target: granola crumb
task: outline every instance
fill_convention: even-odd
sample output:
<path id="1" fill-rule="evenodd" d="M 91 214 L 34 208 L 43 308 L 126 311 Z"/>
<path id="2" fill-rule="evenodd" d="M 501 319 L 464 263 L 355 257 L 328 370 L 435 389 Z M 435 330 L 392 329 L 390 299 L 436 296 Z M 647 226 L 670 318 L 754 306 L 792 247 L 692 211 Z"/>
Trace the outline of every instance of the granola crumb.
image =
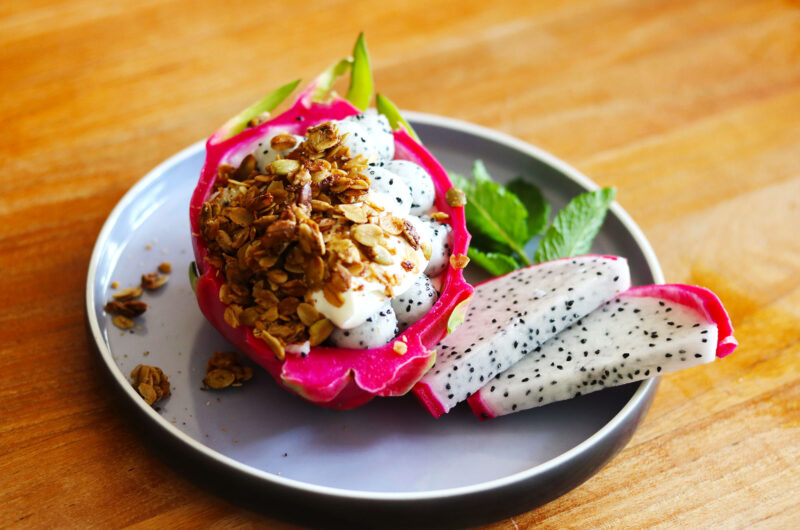
<path id="1" fill-rule="evenodd" d="M 251 368 L 242 364 L 238 354 L 235 352 L 229 352 L 215 351 L 207 363 L 206 368 L 206 376 L 203 380 L 204 385 L 208 388 L 218 390 L 226 388 L 230 386 L 237 387 L 241 386 L 253 377 L 253 372 Z"/>
<path id="2" fill-rule="evenodd" d="M 156 290 L 163 286 L 168 281 L 169 277 L 167 276 L 162 276 L 157 273 L 150 273 L 141 275 L 141 286 L 148 290 Z"/>
<path id="3" fill-rule="evenodd" d="M 112 299 L 116 301 L 125 302 L 138 298 L 142 295 L 142 290 L 141 286 L 134 286 L 136 287 L 131 287 L 120 290 L 113 294 L 112 295 Z"/>
<path id="4" fill-rule="evenodd" d="M 463 269 L 466 267 L 470 260 L 466 255 L 460 254 L 452 254 L 449 259 L 451 266 L 457 269 Z"/>
<path id="5" fill-rule="evenodd" d="M 139 316 L 147 310 L 147 304 L 141 301 L 129 300 L 124 302 L 116 301 L 109 301 L 104 307 L 104 311 L 109 314 L 120 315 L 130 318 Z"/>
<path id="6" fill-rule="evenodd" d="M 438 222 L 442 222 L 447 221 L 450 217 L 450 215 L 444 212 L 435 212 L 430 215 L 430 218 Z"/>
<path id="7" fill-rule="evenodd" d="M 144 351 L 143 354 L 143 356 L 147 356 L 151 353 L 148 351 Z"/>
<path id="8" fill-rule="evenodd" d="M 123 315 L 114 315 L 112 318 L 112 323 L 118 328 L 122 330 L 126 330 L 130 329 L 134 327 L 134 322 L 129 318 Z"/>
<path id="9" fill-rule="evenodd" d="M 408 347 L 406 343 L 399 341 L 395 341 L 393 345 L 393 348 L 394 352 L 400 355 L 404 355 L 407 351 Z"/>
<path id="10" fill-rule="evenodd" d="M 119 287 L 119 283 L 117 281 L 113 281 L 110 285 L 111 288 L 113 289 L 117 289 Z"/>
<path id="11" fill-rule="evenodd" d="M 162 263 L 158 265 L 157 269 L 159 273 L 166 274 L 170 274 L 172 270 L 172 267 L 170 262 L 162 262 Z"/>
<path id="12" fill-rule="evenodd" d="M 149 243 L 145 245 L 145 249 L 147 250 L 151 250 L 153 248 L 151 244 L 150 245 Z"/>
<path id="13" fill-rule="evenodd" d="M 167 377 L 159 367 L 144 365 L 140 364 L 133 369 L 130 375 L 133 380 L 133 385 L 148 405 L 151 405 L 171 395 L 169 382 Z"/>
<path id="14" fill-rule="evenodd" d="M 446 191 L 446 202 L 452 207 L 462 207 L 466 205 L 466 195 L 461 189 L 453 187 Z"/>

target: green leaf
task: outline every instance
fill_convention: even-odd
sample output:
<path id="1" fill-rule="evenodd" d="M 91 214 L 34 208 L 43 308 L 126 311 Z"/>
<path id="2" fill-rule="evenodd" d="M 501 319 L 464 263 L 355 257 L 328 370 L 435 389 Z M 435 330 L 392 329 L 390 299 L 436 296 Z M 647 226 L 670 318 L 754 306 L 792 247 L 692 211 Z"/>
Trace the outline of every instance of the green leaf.
<path id="1" fill-rule="evenodd" d="M 369 57 L 363 32 L 359 36 L 355 44 L 353 52 L 353 59 L 350 84 L 346 97 L 353 105 L 363 111 L 368 108 L 373 92 L 373 81 Z"/>
<path id="2" fill-rule="evenodd" d="M 325 98 L 329 93 L 336 79 L 348 72 L 353 62 L 353 58 L 344 58 L 333 65 L 317 77 L 316 82 L 316 86 L 311 97 L 313 101 L 319 101 Z"/>
<path id="3" fill-rule="evenodd" d="M 527 217 L 526 221 L 528 236 L 531 237 L 544 233 L 547 227 L 550 208 L 539 188 L 521 177 L 518 177 L 507 185 L 507 189 L 513 193 L 519 198 L 526 208 L 527 212 Z"/>
<path id="4" fill-rule="evenodd" d="M 188 276 L 189 274 L 189 279 L 192 289 L 196 294 L 196 286 L 198 279 L 198 272 L 196 264 L 193 260 L 189 265 Z"/>
<path id="5" fill-rule="evenodd" d="M 525 207 L 517 197 L 501 185 L 492 181 L 485 167 L 481 161 L 476 161 L 473 168 L 474 182 L 469 182 L 465 178 L 456 176 L 456 180 L 467 197 L 465 212 L 470 231 L 476 231 L 517 253 L 524 264 L 529 265 L 530 261 L 525 254 L 524 246 L 529 240 L 526 223 L 527 213 Z"/>
<path id="6" fill-rule="evenodd" d="M 615 188 L 602 188 L 604 189 L 584 193 L 574 198 L 560 211 L 543 237 L 535 254 L 535 259 L 537 263 L 560 258 L 586 254 L 590 249 L 592 242 L 603 224 L 608 208 L 615 198 L 616 192 Z"/>
<path id="7" fill-rule="evenodd" d="M 411 126 L 403 117 L 393 102 L 381 94 L 376 94 L 376 105 L 377 111 L 388 119 L 392 130 L 396 130 L 402 125 L 406 130 L 410 136 L 419 142 L 421 142 L 419 137 Z"/>
<path id="8" fill-rule="evenodd" d="M 471 298 L 469 298 L 457 304 L 451 313 L 448 319 L 447 328 L 447 333 L 450 334 L 462 324 L 464 320 L 469 302 Z"/>
<path id="9" fill-rule="evenodd" d="M 508 255 L 495 252 L 483 252 L 474 247 L 470 247 L 467 254 L 471 261 L 477 264 L 494 276 L 499 276 L 520 268 L 520 266 L 515 259 Z"/>
<path id="10" fill-rule="evenodd" d="M 235 135 L 244 130 L 250 120 L 255 117 L 263 113 L 272 111 L 292 93 L 299 83 L 301 79 L 298 79 L 280 87 L 267 95 L 263 98 L 240 112 L 235 116 L 227 121 L 220 130 L 221 134 L 220 141 L 227 139 Z"/>

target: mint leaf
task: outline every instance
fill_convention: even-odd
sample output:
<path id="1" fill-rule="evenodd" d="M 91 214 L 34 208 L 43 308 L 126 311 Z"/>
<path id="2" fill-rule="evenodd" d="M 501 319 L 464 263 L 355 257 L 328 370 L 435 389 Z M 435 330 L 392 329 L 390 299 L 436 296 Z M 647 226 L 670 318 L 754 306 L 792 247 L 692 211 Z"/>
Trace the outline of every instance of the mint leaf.
<path id="1" fill-rule="evenodd" d="M 465 213 L 469 229 L 479 233 L 518 254 L 525 264 L 531 264 L 524 252 L 524 246 L 529 238 L 526 225 L 527 211 L 521 201 L 504 187 L 492 180 L 481 161 L 476 161 L 473 168 L 474 181 L 470 181 L 459 175 L 454 175 L 454 183 L 463 190 L 467 198 Z"/>
<path id="2" fill-rule="evenodd" d="M 353 58 L 350 83 L 346 98 L 349 101 L 356 107 L 363 111 L 367 109 L 369 105 L 373 90 L 373 79 L 371 70 L 369 57 L 363 32 L 357 38 L 353 52 Z"/>
<path id="3" fill-rule="evenodd" d="M 550 206 L 546 201 L 542 193 L 539 188 L 521 177 L 517 177 L 507 185 L 507 189 L 516 195 L 526 208 L 528 214 L 526 221 L 528 236 L 531 237 L 544 233 L 547 227 L 550 210 Z"/>
<path id="4" fill-rule="evenodd" d="M 391 100 L 380 93 L 376 95 L 376 108 L 379 113 L 384 115 L 388 120 L 392 130 L 397 130 L 401 124 L 404 127 L 410 136 L 414 139 L 420 142 L 420 139 L 412 127 L 403 117 L 397 108 Z"/>
<path id="5" fill-rule="evenodd" d="M 608 208 L 615 197 L 617 191 L 613 188 L 604 188 L 596 191 L 584 193 L 574 198 L 559 212 L 543 237 L 535 254 L 535 261 L 539 263 L 560 258 L 584 254 L 588 252 L 594 239 L 602 225 Z"/>
<path id="6" fill-rule="evenodd" d="M 474 247 L 470 247 L 467 254 L 471 261 L 477 264 L 494 276 L 499 276 L 520 268 L 520 266 L 517 261 L 508 255 L 495 252 L 484 252 Z"/>

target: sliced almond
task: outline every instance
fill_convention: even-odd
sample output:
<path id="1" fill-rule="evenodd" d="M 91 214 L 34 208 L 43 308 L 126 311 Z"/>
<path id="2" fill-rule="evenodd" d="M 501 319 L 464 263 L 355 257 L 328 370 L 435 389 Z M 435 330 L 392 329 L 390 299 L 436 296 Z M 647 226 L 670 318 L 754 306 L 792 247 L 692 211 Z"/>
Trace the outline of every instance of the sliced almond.
<path id="1" fill-rule="evenodd" d="M 303 302 L 297 305 L 296 311 L 299 318 L 303 324 L 309 327 L 320 319 L 320 314 L 311 304 Z"/>
<path id="2" fill-rule="evenodd" d="M 258 338 L 264 341 L 268 346 L 276 357 L 280 360 L 285 360 L 285 350 L 283 345 L 281 341 L 267 331 L 255 330 L 254 335 Z"/>
<path id="3" fill-rule="evenodd" d="M 132 287 L 123 289 L 111 295 L 113 299 L 119 301 L 126 301 L 134 299 L 140 297 L 142 294 L 142 286 Z"/>
<path id="4" fill-rule="evenodd" d="M 367 255 L 369 259 L 381 265 L 391 265 L 393 262 L 392 257 L 388 250 L 382 246 L 378 245 L 366 248 Z"/>
<path id="5" fill-rule="evenodd" d="M 154 290 L 158 289 L 167 283 L 169 277 L 160 275 L 157 273 L 150 273 L 142 275 L 141 280 L 141 286 L 148 290 Z"/>
<path id="6" fill-rule="evenodd" d="M 367 216 L 365 211 L 363 205 L 351 204 L 342 204 L 337 207 L 347 219 L 353 222 L 358 224 L 362 224 L 367 222 Z"/>
<path id="7" fill-rule="evenodd" d="M 112 317 L 112 323 L 118 328 L 123 330 L 127 330 L 133 328 L 135 324 L 131 319 L 123 315 L 118 314 Z"/>
<path id="8" fill-rule="evenodd" d="M 269 166 L 272 172 L 278 175 L 287 175 L 299 169 L 300 165 L 297 160 L 289 159 L 279 159 L 272 162 Z"/>
<path id="9" fill-rule="evenodd" d="M 362 224 L 351 227 L 351 235 L 354 240 L 368 247 L 373 247 L 379 243 L 383 235 L 383 231 L 377 225 L 371 224 Z"/>
<path id="10" fill-rule="evenodd" d="M 203 381 L 206 386 L 213 389 L 223 389 L 233 384 L 236 379 L 234 373 L 226 369 L 219 368 L 221 369 L 216 369 L 209 371 Z"/>
<path id="11" fill-rule="evenodd" d="M 309 341 L 311 346 L 316 346 L 324 342 L 333 331 L 334 330 L 334 326 L 331 321 L 325 318 L 316 322 L 309 327 Z"/>
<path id="12" fill-rule="evenodd" d="M 271 138 L 270 145 L 273 149 L 282 151 L 294 148 L 298 144 L 297 139 L 293 135 L 289 134 L 279 134 Z"/>

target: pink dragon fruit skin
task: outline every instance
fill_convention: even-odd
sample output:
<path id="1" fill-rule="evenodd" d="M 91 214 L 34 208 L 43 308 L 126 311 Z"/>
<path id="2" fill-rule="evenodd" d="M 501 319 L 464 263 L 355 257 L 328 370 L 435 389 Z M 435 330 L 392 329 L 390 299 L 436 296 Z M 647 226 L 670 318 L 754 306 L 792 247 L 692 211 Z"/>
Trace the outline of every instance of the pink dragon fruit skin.
<path id="1" fill-rule="evenodd" d="M 716 324 L 718 331 L 718 338 L 716 356 L 722 358 L 733 352 L 739 344 L 733 335 L 733 329 L 729 315 L 716 295 L 708 289 L 698 286 L 671 284 L 664 285 L 650 285 L 634 287 L 624 293 L 625 297 L 637 296 L 658 298 L 671 301 L 694 309 L 704 316 L 707 320 Z"/>
<path id="2" fill-rule="evenodd" d="M 222 275 L 205 261 L 206 244 L 199 235 L 199 215 L 201 207 L 212 191 L 218 166 L 226 159 L 251 144 L 258 138 L 278 131 L 301 135 L 310 127 L 329 120 L 339 120 L 361 112 L 345 100 L 337 97 L 326 103 L 313 102 L 311 98 L 317 85 L 313 83 L 300 94 L 290 109 L 260 126 L 245 130 L 229 139 L 221 139 L 226 131 L 219 130 L 207 142 L 205 163 L 190 203 L 190 217 L 194 252 L 199 274 L 195 290 L 199 306 L 205 317 L 236 347 L 267 370 L 282 387 L 318 405 L 339 409 L 351 409 L 364 404 L 375 396 L 393 396 L 405 394 L 433 364 L 436 355 L 430 348 L 445 335 L 448 318 L 455 307 L 471 295 L 473 289 L 464 279 L 461 270 L 450 267 L 444 277 L 441 296 L 429 313 L 396 338 L 407 344 L 407 351 L 402 356 L 395 352 L 392 343 L 382 347 L 367 350 L 315 347 L 305 356 L 287 354 L 285 360 L 278 360 L 265 343 L 253 335 L 251 329 L 244 326 L 233 328 L 223 320 L 225 305 L 220 302 L 218 294 L 223 281 Z M 417 163 L 428 171 L 436 187 L 436 207 L 450 216 L 448 221 L 453 229 L 453 253 L 466 254 L 470 238 L 466 226 L 463 207 L 453 208 L 446 203 L 445 193 L 452 185 L 445 170 L 425 148 L 401 129 L 394 132 L 396 158 Z"/>

